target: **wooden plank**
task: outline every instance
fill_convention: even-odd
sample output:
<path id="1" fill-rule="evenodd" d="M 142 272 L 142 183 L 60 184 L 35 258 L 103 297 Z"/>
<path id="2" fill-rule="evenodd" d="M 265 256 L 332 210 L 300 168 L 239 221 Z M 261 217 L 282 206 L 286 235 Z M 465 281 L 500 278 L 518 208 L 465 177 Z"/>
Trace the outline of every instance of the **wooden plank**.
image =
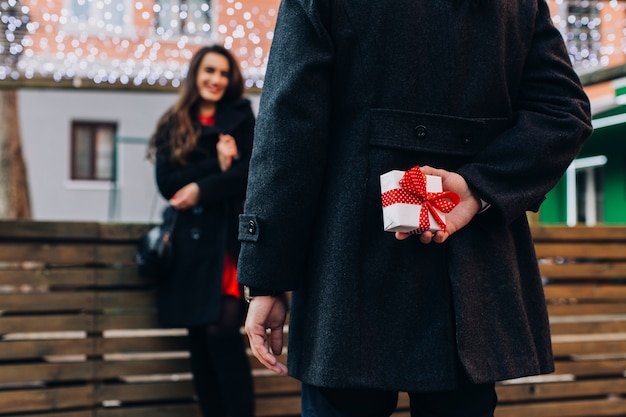
<path id="1" fill-rule="evenodd" d="M 93 340 L 87 339 L 69 339 L 67 340 L 45 340 L 23 341 L 2 341 L 0 344 L 0 356 L 3 360 L 28 359 L 37 359 L 52 356 L 79 355 L 89 355 L 94 354 Z"/>
<path id="2" fill-rule="evenodd" d="M 156 302 L 154 292 L 153 290 L 145 291 L 141 290 L 137 291 L 107 291 L 103 290 L 97 292 L 93 307 L 97 309 L 114 309 L 120 311 L 128 310 L 145 309 L 154 310 Z"/>
<path id="3" fill-rule="evenodd" d="M 622 339 L 622 340 L 587 341 L 571 342 L 555 342 L 553 339 L 553 351 L 555 356 L 569 356 L 576 355 L 605 354 L 626 353 L 626 340 Z"/>
<path id="4" fill-rule="evenodd" d="M 182 351 L 187 351 L 188 345 L 186 336 L 177 336 L 175 337 L 152 337 L 130 338 L 124 338 L 96 339 L 97 347 L 98 352 L 102 354 L 111 353 L 127 353 L 165 352 Z"/>
<path id="5" fill-rule="evenodd" d="M 128 360 L 104 361 L 96 363 L 96 375 L 97 379 L 109 379 L 139 375 L 152 375 L 161 374 L 161 375 L 186 373 L 190 372 L 190 366 L 188 357 L 181 358 L 171 358 L 167 359 L 157 358 L 148 358 L 133 360 Z"/>
<path id="6" fill-rule="evenodd" d="M 549 284 L 544 287 L 545 295 L 547 299 L 591 300 L 623 300 L 626 304 L 626 285 L 600 284 L 577 284 L 573 285 L 557 284 Z"/>
<path id="7" fill-rule="evenodd" d="M 289 396 L 271 397 L 267 398 L 261 397 L 256 397 L 256 417 L 269 417 L 292 416 L 299 415 L 301 410 L 301 400 L 299 395 Z"/>
<path id="8" fill-rule="evenodd" d="M 620 395 L 626 392 L 626 379 L 621 378 L 599 380 L 560 382 L 521 384 L 498 384 L 496 387 L 498 398 L 500 403 L 510 402 L 548 400 L 570 398 L 574 398 L 598 396 L 602 397 L 611 394 Z"/>
<path id="9" fill-rule="evenodd" d="M 0 365 L 0 383 L 20 383 L 36 381 L 68 381 L 91 380 L 95 377 L 95 363 L 90 361 L 88 362 L 78 362 L 21 364 L 17 365 L 7 364 Z"/>
<path id="10" fill-rule="evenodd" d="M 70 292 L 40 293 L 14 294 L 0 294 L 0 304 L 5 312 L 45 312 L 66 311 L 75 310 L 73 311 L 89 310 L 93 308 L 95 301 L 95 293 L 91 291 L 72 291 Z"/>
<path id="11" fill-rule="evenodd" d="M 96 400 L 99 402 L 117 400 L 125 403 L 157 401 L 161 402 L 171 400 L 186 400 L 193 401 L 195 392 L 191 381 L 172 381 L 168 382 L 130 384 L 125 383 L 121 384 L 99 384 L 96 388 Z"/>
<path id="12" fill-rule="evenodd" d="M 626 241 L 626 227 L 620 226 L 607 226 L 599 225 L 591 227 L 579 226 L 575 227 L 557 226 L 532 226 L 531 231 L 533 238 L 536 242 L 540 242 L 548 240 L 565 241 L 575 240 L 591 242 L 609 240 Z"/>
<path id="13" fill-rule="evenodd" d="M 92 268 L 73 268 L 69 269 L 61 268 L 55 269 L 36 269 L 14 270 L 0 270 L 0 285 L 7 286 L 15 286 L 19 289 L 31 287 L 34 289 L 63 286 L 61 287 L 82 287 L 94 285 L 96 281 L 96 270 Z"/>
<path id="14" fill-rule="evenodd" d="M 136 261 L 136 244 L 129 245 L 127 244 L 99 244 L 96 249 L 96 258 L 99 263 L 119 265 L 135 265 Z"/>
<path id="15" fill-rule="evenodd" d="M 594 242 L 592 245 L 587 242 L 569 242 L 563 243 L 559 242 L 555 243 L 551 242 L 535 242 L 535 250 L 539 258 L 556 257 L 573 258 L 589 260 L 596 259 L 626 259 L 626 242 L 621 242 L 617 243 L 611 242 L 606 243 L 602 242 Z"/>
<path id="16" fill-rule="evenodd" d="M 13 316 L 0 316 L 0 335 L 11 333 L 49 332 L 70 331 L 92 331 L 96 330 L 95 318 L 91 315 L 83 314 L 74 314 L 56 315 Z"/>
<path id="17" fill-rule="evenodd" d="M 95 316 L 96 328 L 100 331 L 115 329 L 156 329 L 161 327 L 157 319 L 156 311 L 145 310 L 136 314 L 114 314 L 111 312 L 107 312 L 107 314 Z"/>
<path id="18" fill-rule="evenodd" d="M 626 410 L 626 399 L 620 399 L 606 399 L 571 401 L 559 401 L 543 403 L 534 403 L 510 405 L 506 404 L 499 405 L 496 409 L 494 416 L 497 417 L 593 417 L 616 416 L 624 416 L 624 410 Z"/>
<path id="19" fill-rule="evenodd" d="M 570 303 L 565 300 L 567 302 L 557 303 L 552 302 L 548 304 L 548 312 L 550 316 L 576 316 L 604 314 L 605 315 L 613 315 L 626 314 L 626 303 L 607 303 L 603 304 L 596 301 L 588 303 Z"/>
<path id="20" fill-rule="evenodd" d="M 144 223 L 100 223 L 98 226 L 98 238 L 104 241 L 112 240 L 117 241 L 131 241 L 131 244 L 134 244 L 156 224 Z"/>
<path id="21" fill-rule="evenodd" d="M 626 262 L 614 261 L 609 262 L 587 263 L 546 264 L 540 263 L 540 271 L 542 276 L 552 280 L 567 279 L 587 279 L 602 280 L 620 278 L 626 277 Z"/>
<path id="22" fill-rule="evenodd" d="M 104 269 L 102 268 L 96 270 L 96 284 L 100 287 L 106 287 L 110 286 L 121 287 L 152 287 L 155 283 L 151 280 L 147 278 L 138 276 L 137 269 L 135 264 L 124 267 Z"/>
<path id="23" fill-rule="evenodd" d="M 265 395 L 278 393 L 285 394 L 295 394 L 299 395 L 301 391 L 301 382 L 288 376 L 268 375 L 263 375 L 261 376 L 257 376 L 253 378 L 254 388 L 256 395 Z"/>
<path id="24" fill-rule="evenodd" d="M 29 413 L 26 417 L 93 417 L 93 414 L 91 410 L 78 410 L 80 411 L 56 412 L 45 411 L 42 413 Z"/>
<path id="25" fill-rule="evenodd" d="M 622 377 L 626 371 L 626 358 L 621 359 L 616 359 L 591 360 L 583 361 L 569 361 L 559 360 L 555 361 L 556 374 L 571 374 L 584 377 L 614 375 Z"/>
<path id="26" fill-rule="evenodd" d="M 40 262 L 53 265 L 66 265 L 71 264 L 78 265 L 82 265 L 96 261 L 96 250 L 95 245 L 87 243 L 72 244 L 70 243 L 54 244 L 34 242 L 33 243 L 15 242 L 0 242 L 0 261 L 23 262 Z"/>
<path id="27" fill-rule="evenodd" d="M 2 413 L 53 410 L 60 410 L 79 407 L 88 407 L 93 405 L 93 387 L 89 386 L 81 386 L 79 387 L 68 387 L 49 389 L 32 389 L 20 390 L 0 391 L 0 409 Z"/>
<path id="28" fill-rule="evenodd" d="M 595 334 L 618 333 L 626 333 L 626 316 L 622 316 L 621 320 L 608 321 L 594 320 L 584 320 L 584 317 L 577 316 L 572 319 L 578 318 L 579 321 L 565 322 L 551 322 L 550 325 L 551 332 L 553 335 L 566 334 Z"/>
<path id="29" fill-rule="evenodd" d="M 99 233 L 99 227 L 97 223 L 91 222 L 66 222 L 15 220 L 0 220 L 0 240 L 43 239 L 50 240 L 92 239 L 97 237 Z"/>
<path id="30" fill-rule="evenodd" d="M 194 404 L 176 404 L 172 405 L 168 404 L 159 404 L 152 406 L 130 407 L 121 407 L 99 408 L 94 411 L 93 417 L 183 417 L 202 417 L 200 410 L 197 404 L 193 403 Z"/>

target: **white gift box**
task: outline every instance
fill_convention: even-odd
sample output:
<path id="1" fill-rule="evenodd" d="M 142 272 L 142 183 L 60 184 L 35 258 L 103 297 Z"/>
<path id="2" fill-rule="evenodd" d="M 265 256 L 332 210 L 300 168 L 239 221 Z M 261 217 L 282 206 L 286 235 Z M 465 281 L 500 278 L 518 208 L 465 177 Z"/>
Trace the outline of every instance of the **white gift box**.
<path id="1" fill-rule="evenodd" d="M 422 206 L 419 204 L 394 203 L 383 208 L 383 225 L 385 231 L 394 232 L 410 232 L 420 228 L 420 211 Z M 381 194 L 400 187 L 399 182 L 404 175 L 404 171 L 394 170 L 380 175 L 381 189 Z M 440 192 L 443 190 L 441 177 L 436 176 L 426 175 L 426 187 L 428 192 Z M 434 232 L 441 229 L 430 211 L 429 213 L 430 231 Z M 438 214 L 443 222 L 445 222 L 445 215 L 438 210 Z"/>

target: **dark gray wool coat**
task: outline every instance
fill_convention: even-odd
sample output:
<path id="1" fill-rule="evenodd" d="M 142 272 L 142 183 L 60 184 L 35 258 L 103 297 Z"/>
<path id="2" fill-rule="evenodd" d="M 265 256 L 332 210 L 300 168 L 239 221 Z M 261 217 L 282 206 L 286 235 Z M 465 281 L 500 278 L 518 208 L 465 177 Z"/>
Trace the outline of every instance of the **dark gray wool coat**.
<path id="1" fill-rule="evenodd" d="M 191 210 L 179 211 L 173 236 L 174 262 L 174 274 L 157 286 L 157 304 L 159 321 L 162 325 L 188 327 L 207 324 L 218 319 L 220 310 L 223 267 L 226 250 L 236 262 L 239 251 L 239 243 L 237 239 L 237 217 L 242 211 L 245 194 L 249 161 L 255 122 L 255 118 L 248 100 L 242 99 L 232 102 L 219 102 L 215 115 L 215 127 L 197 126 L 200 131 L 197 147 L 188 157 L 188 164 L 182 165 L 171 160 L 171 150 L 168 144 L 171 125 L 165 124 L 157 133 L 157 150 L 155 168 L 157 186 L 164 198 L 169 199 L 182 187 L 195 181 L 200 187 L 200 203 Z M 227 133 L 235 138 L 240 156 L 226 172 L 220 170 L 216 149 L 219 133 Z"/>
<path id="2" fill-rule="evenodd" d="M 288 364 L 290 375 L 312 385 L 335 387 L 369 387 L 404 391 L 449 389 L 455 385 L 458 369 L 464 369 L 476 384 L 554 371 L 544 295 L 525 212 L 538 209 L 546 193 L 556 184 L 591 132 L 588 100 L 570 64 L 560 33 L 553 27 L 545 0 L 428 1 L 282 0 L 258 116 L 244 215 L 240 217 L 240 283 L 263 289 L 294 290 L 291 310 Z M 406 170 L 416 165 L 428 165 L 461 173 L 476 194 L 493 205 L 442 244 L 423 245 L 414 237 L 402 242 L 383 230 L 379 175 L 393 169 Z"/>

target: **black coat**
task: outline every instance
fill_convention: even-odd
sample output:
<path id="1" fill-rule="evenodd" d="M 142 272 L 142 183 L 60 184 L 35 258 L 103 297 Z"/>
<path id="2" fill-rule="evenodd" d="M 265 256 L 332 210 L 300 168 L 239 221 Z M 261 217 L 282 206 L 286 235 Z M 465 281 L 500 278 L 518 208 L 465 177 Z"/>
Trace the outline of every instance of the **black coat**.
<path id="1" fill-rule="evenodd" d="M 241 253 L 239 263 L 239 282 L 262 289 L 293 290 L 288 359 L 289 374 L 310 384 L 334 387 L 358 386 L 404 391 L 449 389 L 455 385 L 457 357 L 474 382 L 483 383 L 553 371 L 553 361 L 543 288 L 526 217 L 527 210 L 537 210 L 546 193 L 557 183 L 591 132 L 589 102 L 570 63 L 561 35 L 553 25 L 545 0 L 432 1 L 282 0 L 260 105 L 245 208 L 240 224 Z M 423 245 L 415 237 L 402 242 L 383 230 L 379 176 L 393 169 L 405 170 L 417 165 L 429 165 L 460 173 L 477 195 L 493 205 L 441 245 Z"/>
<path id="2" fill-rule="evenodd" d="M 156 179 L 159 190 L 165 199 L 169 199 L 182 187 L 195 181 L 200 187 L 200 202 L 194 209 L 179 212 L 173 237 L 174 259 L 174 274 L 157 287 L 157 303 L 159 320 L 163 325 L 187 327 L 206 324 L 217 320 L 220 306 L 223 263 L 227 250 L 236 262 L 239 251 L 239 243 L 237 239 L 237 217 L 243 206 L 255 120 L 249 101 L 244 99 L 231 103 L 219 103 L 216 111 L 214 127 L 200 126 L 201 132 L 196 150 L 188 157 L 189 162 L 186 166 L 171 161 L 169 145 L 167 147 L 169 125 L 157 132 Z M 220 170 L 215 147 L 220 133 L 226 133 L 234 136 L 239 152 L 239 157 L 225 173 Z"/>

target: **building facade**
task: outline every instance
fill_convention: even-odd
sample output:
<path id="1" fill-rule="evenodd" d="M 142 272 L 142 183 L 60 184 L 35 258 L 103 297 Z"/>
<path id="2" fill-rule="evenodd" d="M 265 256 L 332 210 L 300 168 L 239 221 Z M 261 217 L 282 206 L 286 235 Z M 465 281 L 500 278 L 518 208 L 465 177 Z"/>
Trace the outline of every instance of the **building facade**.
<path id="1" fill-rule="evenodd" d="M 19 88 L 19 121 L 30 186 L 33 215 L 36 220 L 82 220 L 134 222 L 157 221 L 164 203 L 154 187 L 153 166 L 145 158 L 146 145 L 157 119 L 176 99 L 176 90 L 186 71 L 186 63 L 200 45 L 218 42 L 231 49 L 241 62 L 251 100 L 256 110 L 280 0 L 9 0 L 14 18 L 4 24 L 13 28 L 14 39 L 0 42 L 0 57 L 11 58 L 12 65 L 0 65 L 0 87 Z M 560 184 L 549 195 L 538 216 L 540 222 L 576 224 L 626 223 L 626 51 L 626 2 L 614 0 L 550 0 L 555 25 L 562 31 L 570 55 L 592 101 L 595 132 Z"/>

